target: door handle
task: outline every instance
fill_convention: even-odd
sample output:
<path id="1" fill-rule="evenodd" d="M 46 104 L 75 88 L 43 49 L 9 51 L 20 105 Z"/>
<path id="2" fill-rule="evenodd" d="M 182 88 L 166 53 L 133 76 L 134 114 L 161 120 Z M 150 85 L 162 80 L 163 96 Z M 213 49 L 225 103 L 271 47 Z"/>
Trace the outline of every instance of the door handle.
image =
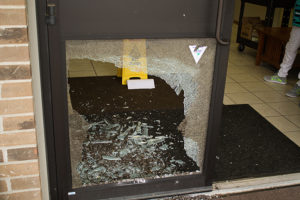
<path id="1" fill-rule="evenodd" d="M 225 41 L 221 39 L 221 34 L 220 36 L 221 32 L 222 19 L 223 9 L 223 1 L 225 0 L 219 0 L 219 5 L 218 9 L 217 22 L 216 37 L 217 42 L 222 45 L 229 45 L 229 42 L 227 41 Z"/>

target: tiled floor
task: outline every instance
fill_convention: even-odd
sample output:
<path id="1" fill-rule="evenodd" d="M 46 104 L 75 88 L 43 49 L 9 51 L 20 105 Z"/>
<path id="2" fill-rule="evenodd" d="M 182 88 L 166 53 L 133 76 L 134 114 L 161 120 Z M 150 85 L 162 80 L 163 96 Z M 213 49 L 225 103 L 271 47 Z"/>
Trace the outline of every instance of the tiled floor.
<path id="1" fill-rule="evenodd" d="M 70 66 L 68 71 L 69 75 L 68 77 L 83 77 L 102 76 L 113 76 L 117 74 L 117 69 L 113 64 L 109 63 L 92 61 L 87 59 L 71 59 L 69 65 Z"/>
<path id="2" fill-rule="evenodd" d="M 282 132 L 299 146 L 300 146 L 300 108 L 298 104 L 300 103 L 300 98 L 290 98 L 285 95 L 286 91 L 290 90 L 298 79 L 288 77 L 288 85 L 282 85 L 266 82 L 262 79 L 264 75 L 272 75 L 275 70 L 263 63 L 260 67 L 255 65 L 255 61 L 256 51 L 246 47 L 244 52 L 238 52 L 238 43 L 235 43 L 236 39 L 237 26 L 233 25 L 232 42 L 230 49 L 230 55 L 229 59 L 226 84 L 225 89 L 224 104 L 228 105 L 235 104 L 249 104 L 258 112 Z"/>

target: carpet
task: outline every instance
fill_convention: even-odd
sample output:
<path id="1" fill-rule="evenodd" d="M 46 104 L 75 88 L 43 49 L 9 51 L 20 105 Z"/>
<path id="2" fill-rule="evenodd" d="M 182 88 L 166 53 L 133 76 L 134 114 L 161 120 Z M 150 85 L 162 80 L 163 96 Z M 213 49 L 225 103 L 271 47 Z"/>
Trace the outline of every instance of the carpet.
<path id="1" fill-rule="evenodd" d="M 225 105 L 223 109 L 221 132 L 218 139 L 218 146 L 215 169 L 214 181 L 220 181 L 244 178 L 259 177 L 269 176 L 283 174 L 300 172 L 300 148 L 290 140 L 249 105 Z"/>

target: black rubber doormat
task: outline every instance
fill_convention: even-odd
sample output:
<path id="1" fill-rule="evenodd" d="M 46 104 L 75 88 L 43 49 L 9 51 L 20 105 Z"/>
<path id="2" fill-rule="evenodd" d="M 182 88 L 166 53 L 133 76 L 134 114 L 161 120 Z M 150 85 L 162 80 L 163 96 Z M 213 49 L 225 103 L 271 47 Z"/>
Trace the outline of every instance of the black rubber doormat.
<path id="1" fill-rule="evenodd" d="M 248 105 L 225 105 L 223 110 L 222 123 L 222 130 L 218 140 L 218 147 L 215 170 L 215 181 L 220 181 L 245 178 L 269 176 L 283 174 L 300 172 L 300 148 L 290 140 L 252 108 Z"/>

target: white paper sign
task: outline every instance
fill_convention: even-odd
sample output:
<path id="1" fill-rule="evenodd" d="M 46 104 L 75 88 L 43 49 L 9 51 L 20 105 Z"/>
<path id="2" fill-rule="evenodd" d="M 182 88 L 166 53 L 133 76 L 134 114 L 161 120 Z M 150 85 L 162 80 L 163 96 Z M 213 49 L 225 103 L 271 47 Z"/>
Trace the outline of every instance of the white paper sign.
<path id="1" fill-rule="evenodd" d="M 192 54 L 196 64 L 198 64 L 198 63 L 201 58 L 207 47 L 208 46 L 200 47 L 195 51 L 195 47 L 196 49 L 197 45 L 189 45 L 190 50 Z"/>
<path id="2" fill-rule="evenodd" d="M 153 89 L 155 88 L 154 79 L 142 79 L 144 80 L 138 79 L 140 80 L 127 80 L 127 83 L 128 89 Z"/>

